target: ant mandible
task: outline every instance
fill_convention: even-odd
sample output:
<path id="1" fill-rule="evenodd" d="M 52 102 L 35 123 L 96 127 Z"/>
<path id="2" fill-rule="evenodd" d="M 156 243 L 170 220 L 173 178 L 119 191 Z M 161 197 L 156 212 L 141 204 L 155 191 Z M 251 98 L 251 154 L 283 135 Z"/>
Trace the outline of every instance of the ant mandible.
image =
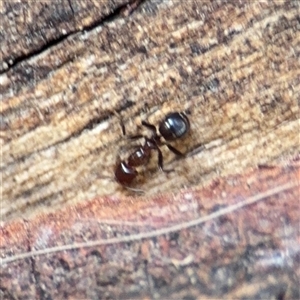
<path id="1" fill-rule="evenodd" d="M 127 161 L 124 160 L 117 163 L 115 170 L 115 179 L 123 186 L 127 188 L 138 175 L 137 167 L 143 166 L 149 162 L 152 150 L 158 151 L 158 165 L 160 170 L 167 172 L 163 167 L 163 156 L 160 147 L 164 145 L 177 156 L 184 156 L 181 152 L 166 142 L 161 142 L 161 136 L 167 141 L 173 141 L 181 138 L 189 132 L 190 128 L 190 123 L 186 115 L 182 112 L 173 112 L 166 115 L 159 125 L 159 135 L 155 126 L 142 120 L 142 125 L 152 131 L 152 136 L 149 138 L 143 135 L 136 135 L 129 138 L 132 139 L 145 138 L 145 143 L 137 148 L 134 152 L 129 155 Z M 122 126 L 123 135 L 125 135 L 125 127 Z"/>

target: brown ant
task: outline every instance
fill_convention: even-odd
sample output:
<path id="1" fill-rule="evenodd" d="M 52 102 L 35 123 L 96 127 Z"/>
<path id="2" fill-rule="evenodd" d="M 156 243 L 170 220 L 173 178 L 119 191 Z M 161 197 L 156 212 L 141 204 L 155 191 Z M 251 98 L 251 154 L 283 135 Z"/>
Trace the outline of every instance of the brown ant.
<path id="1" fill-rule="evenodd" d="M 142 121 L 142 125 L 152 131 L 152 136 L 149 138 L 143 135 L 137 135 L 129 137 L 131 139 L 145 138 L 145 143 L 137 148 L 134 152 L 131 153 L 126 161 L 124 160 L 117 163 L 115 170 L 115 179 L 123 186 L 130 189 L 129 186 L 138 175 L 137 167 L 146 165 L 149 162 L 152 150 L 158 151 L 158 166 L 161 171 L 169 172 L 163 168 L 163 156 L 160 147 L 164 145 L 177 156 L 184 156 L 181 152 L 169 144 L 161 141 L 161 136 L 167 141 L 173 141 L 182 137 L 188 133 L 190 129 L 190 123 L 186 115 L 181 112 L 173 112 L 166 115 L 159 125 L 159 135 L 155 126 L 144 121 Z M 124 125 L 122 125 L 123 136 L 126 134 Z"/>

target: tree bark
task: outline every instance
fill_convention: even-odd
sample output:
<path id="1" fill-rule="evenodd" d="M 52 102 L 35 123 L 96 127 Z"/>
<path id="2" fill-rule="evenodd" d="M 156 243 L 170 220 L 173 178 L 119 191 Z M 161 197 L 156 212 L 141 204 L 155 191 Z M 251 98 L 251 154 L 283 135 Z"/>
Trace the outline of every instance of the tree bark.
<path id="1" fill-rule="evenodd" d="M 296 265 L 287 263 L 299 252 L 292 242 L 298 235 L 297 222 L 299 183 L 300 7 L 297 1 L 242 2 L 230 1 L 132 1 L 87 1 L 81 2 L 70 1 L 6 2 L 0 3 L 1 61 L 0 68 L 1 132 L 2 154 L 1 163 L 2 189 L 1 208 L 3 256 L 9 258 L 11 249 L 18 253 L 86 240 L 110 238 L 111 234 L 96 222 L 104 222 L 116 236 L 140 232 L 138 225 L 123 225 L 130 221 L 141 225 L 146 232 L 211 214 L 218 209 L 255 196 L 273 189 L 270 200 L 257 207 L 242 210 L 239 214 L 226 214 L 225 220 L 217 219 L 216 231 L 207 225 L 185 228 L 151 238 L 87 249 L 79 247 L 74 257 L 60 253 L 56 256 L 39 256 L 14 262 L 15 269 L 7 262 L 1 276 L 14 276 L 10 271 L 22 274 L 18 282 L 30 287 L 27 296 L 42 299 L 46 297 L 60 298 L 71 289 L 73 279 L 78 285 L 67 297 L 93 299 L 99 295 L 103 298 L 177 297 L 177 286 L 182 282 L 182 299 L 189 288 L 193 297 L 257 298 L 260 294 L 278 299 L 298 297 Z M 114 179 L 114 168 L 119 155 L 124 160 L 136 144 L 122 136 L 120 121 L 129 135 L 150 133 L 140 125 L 143 119 L 157 126 L 167 113 L 174 111 L 186 111 L 191 123 L 191 131 L 186 138 L 171 144 L 187 155 L 180 159 L 162 146 L 165 168 L 175 170 L 169 174 L 158 171 L 156 154 L 131 187 L 145 191 L 143 195 L 120 186 Z M 5 280 L 1 286 L 4 297 L 22 298 L 26 296 L 11 281 Z M 289 250 L 290 255 L 284 259 L 276 277 L 265 278 L 265 271 L 272 271 L 275 264 L 275 248 L 281 253 Z M 51 265 L 51 275 L 61 270 L 66 290 L 61 286 L 57 291 L 43 268 L 44 263 Z M 225 234 L 239 236 L 235 245 L 225 243 L 223 238 Z M 108 219 L 121 222 L 121 229 L 109 225 Z M 246 262 L 250 258 L 255 261 L 253 271 Z M 84 276 L 76 278 L 79 265 Z M 259 222 L 265 218 L 269 225 L 265 227 Z M 148 228 L 144 228 L 147 217 L 151 221 Z M 279 217 L 268 215 L 274 209 Z M 82 219 L 95 219 L 84 225 Z M 260 250 L 264 253 L 263 259 L 257 257 Z M 83 278 L 91 278 L 86 287 Z M 33 283 L 26 282 L 28 276 L 33 278 Z M 282 228 L 292 231 L 286 236 Z M 279 242 L 284 235 L 287 244 Z M 268 258 L 272 263 L 265 270 Z M 180 213 L 184 203 L 187 211 Z M 254 279 L 247 282 L 249 273 Z"/>

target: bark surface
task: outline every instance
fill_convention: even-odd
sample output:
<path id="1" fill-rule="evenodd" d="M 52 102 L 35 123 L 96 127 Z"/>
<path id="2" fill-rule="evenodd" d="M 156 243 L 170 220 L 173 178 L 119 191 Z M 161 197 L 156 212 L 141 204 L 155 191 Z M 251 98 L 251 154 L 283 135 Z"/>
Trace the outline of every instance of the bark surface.
<path id="1" fill-rule="evenodd" d="M 299 184 L 300 22 L 300 5 L 298 1 L 239 2 L 235 1 L 81 1 L 64 1 L 12 2 L 3 0 L 0 4 L 0 92 L 1 166 L 2 186 L 1 211 L 2 279 L 0 285 L 0 296 L 8 299 L 27 298 L 126 298 L 161 298 L 208 297 L 294 299 L 298 297 L 299 266 L 295 265 L 299 251 L 298 236 Z M 187 155 L 179 160 L 166 147 L 162 147 L 165 167 L 175 171 L 170 173 L 158 172 L 155 152 L 149 164 L 142 171 L 132 187 L 146 191 L 142 195 L 123 188 L 114 179 L 114 168 L 119 155 L 123 160 L 140 141 L 130 141 L 123 137 L 120 127 L 120 119 L 129 135 L 150 133 L 140 125 L 143 119 L 157 126 L 162 118 L 170 111 L 186 111 L 191 123 L 191 132 L 185 139 L 171 144 Z M 245 207 L 187 228 L 183 225 L 175 230 L 125 242 L 117 240 L 107 246 L 102 245 L 25 258 L 9 262 L 8 258 L 27 252 L 68 244 L 150 232 L 203 217 L 257 195 L 262 195 L 263 204 Z"/>

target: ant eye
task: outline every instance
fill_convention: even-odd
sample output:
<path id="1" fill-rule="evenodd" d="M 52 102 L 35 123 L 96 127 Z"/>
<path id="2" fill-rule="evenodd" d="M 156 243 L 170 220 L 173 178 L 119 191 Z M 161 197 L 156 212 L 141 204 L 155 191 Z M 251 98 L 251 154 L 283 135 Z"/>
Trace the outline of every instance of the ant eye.
<path id="1" fill-rule="evenodd" d="M 186 115 L 182 113 L 175 112 L 167 115 L 165 119 L 161 123 L 159 127 L 159 131 L 162 136 L 167 140 L 169 141 L 174 140 L 180 138 L 186 134 L 189 130 L 190 128 L 190 124 L 188 119 Z"/>

